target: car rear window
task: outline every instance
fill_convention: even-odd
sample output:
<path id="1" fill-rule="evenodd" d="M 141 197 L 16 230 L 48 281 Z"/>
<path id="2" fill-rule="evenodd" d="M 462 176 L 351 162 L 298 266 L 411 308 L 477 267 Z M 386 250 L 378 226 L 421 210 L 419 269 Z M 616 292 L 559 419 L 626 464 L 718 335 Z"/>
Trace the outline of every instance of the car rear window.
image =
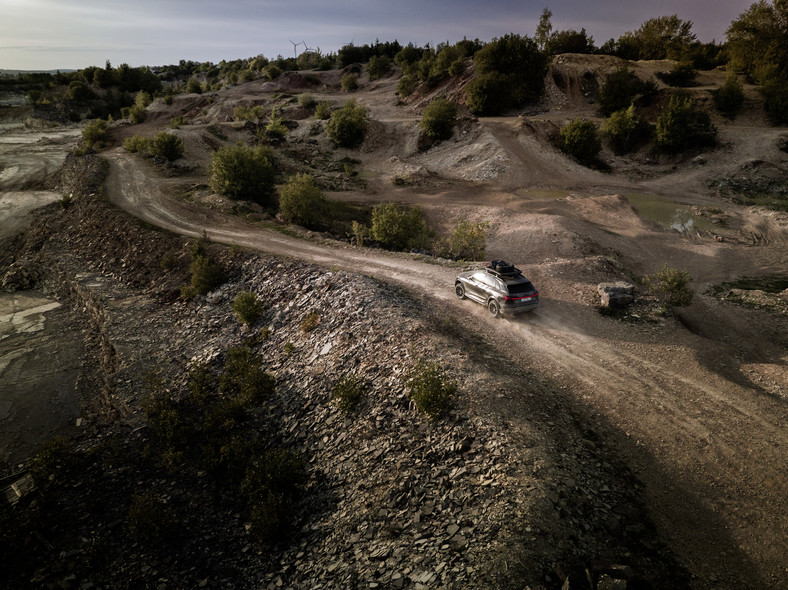
<path id="1" fill-rule="evenodd" d="M 532 293 L 535 290 L 532 284 L 528 281 L 524 282 L 506 284 L 510 295 L 524 295 Z"/>

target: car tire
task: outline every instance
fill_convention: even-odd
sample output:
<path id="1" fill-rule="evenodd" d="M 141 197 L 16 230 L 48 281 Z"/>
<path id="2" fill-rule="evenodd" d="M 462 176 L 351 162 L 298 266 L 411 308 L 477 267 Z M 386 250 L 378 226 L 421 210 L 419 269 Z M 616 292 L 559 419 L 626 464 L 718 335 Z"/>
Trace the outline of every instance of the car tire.
<path id="1" fill-rule="evenodd" d="M 500 306 L 495 299 L 491 299 L 488 303 L 488 311 L 492 317 L 498 317 L 500 313 Z"/>
<path id="2" fill-rule="evenodd" d="M 465 291 L 464 286 L 460 283 L 459 282 L 455 284 L 455 293 L 460 300 L 465 299 Z"/>

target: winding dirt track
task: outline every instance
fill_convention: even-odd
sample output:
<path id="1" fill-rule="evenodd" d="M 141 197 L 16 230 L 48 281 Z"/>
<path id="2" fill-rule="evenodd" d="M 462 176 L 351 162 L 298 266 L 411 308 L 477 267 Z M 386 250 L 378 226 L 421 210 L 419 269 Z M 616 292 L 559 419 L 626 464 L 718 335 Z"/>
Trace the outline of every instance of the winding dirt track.
<path id="1" fill-rule="evenodd" d="M 112 202 L 138 218 L 178 234 L 195 237 L 205 234 L 212 240 L 358 272 L 401 285 L 423 296 L 428 305 L 439 304 L 456 323 L 480 335 L 503 355 L 551 380 L 565 396 L 562 403 L 603 434 L 645 484 L 648 508 L 661 533 L 686 567 L 697 576 L 696 588 L 788 588 L 788 423 L 786 398 L 770 394 L 741 377 L 744 363 L 782 367 L 784 379 L 785 352 L 780 343 L 758 350 L 747 349 L 744 359 L 735 341 L 711 329 L 678 329 L 667 338 L 663 332 L 622 324 L 601 317 L 594 308 L 553 297 L 543 289 L 542 308 L 528 317 L 499 321 L 489 319 L 483 307 L 455 299 L 452 288 L 455 271 L 394 254 L 351 247 L 318 245 L 172 198 L 167 193 L 167 183 L 151 168 L 118 148 L 105 153 L 111 164 L 107 193 Z M 701 302 L 698 317 L 708 317 L 716 313 Z M 744 340 L 755 327 L 740 326 Z"/>

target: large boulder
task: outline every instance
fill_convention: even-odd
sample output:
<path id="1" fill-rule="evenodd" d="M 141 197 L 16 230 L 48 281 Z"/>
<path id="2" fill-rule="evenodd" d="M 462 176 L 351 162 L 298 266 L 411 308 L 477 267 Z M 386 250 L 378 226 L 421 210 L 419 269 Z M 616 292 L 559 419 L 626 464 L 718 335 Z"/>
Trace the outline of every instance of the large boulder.
<path id="1" fill-rule="evenodd" d="M 633 284 L 620 281 L 608 283 L 600 283 L 597 288 L 600 298 L 601 306 L 612 308 L 622 308 L 627 306 L 634 301 L 634 290 L 635 288 Z"/>

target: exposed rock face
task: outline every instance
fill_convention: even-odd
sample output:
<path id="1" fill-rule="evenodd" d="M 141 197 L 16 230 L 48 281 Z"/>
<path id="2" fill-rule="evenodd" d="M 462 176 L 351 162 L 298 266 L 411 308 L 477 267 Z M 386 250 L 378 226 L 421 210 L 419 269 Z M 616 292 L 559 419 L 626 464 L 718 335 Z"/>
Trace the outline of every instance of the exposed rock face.
<path id="1" fill-rule="evenodd" d="M 621 281 L 610 283 L 600 283 L 597 288 L 600 298 L 600 303 L 602 307 L 621 308 L 625 307 L 634 301 L 634 285 Z"/>

